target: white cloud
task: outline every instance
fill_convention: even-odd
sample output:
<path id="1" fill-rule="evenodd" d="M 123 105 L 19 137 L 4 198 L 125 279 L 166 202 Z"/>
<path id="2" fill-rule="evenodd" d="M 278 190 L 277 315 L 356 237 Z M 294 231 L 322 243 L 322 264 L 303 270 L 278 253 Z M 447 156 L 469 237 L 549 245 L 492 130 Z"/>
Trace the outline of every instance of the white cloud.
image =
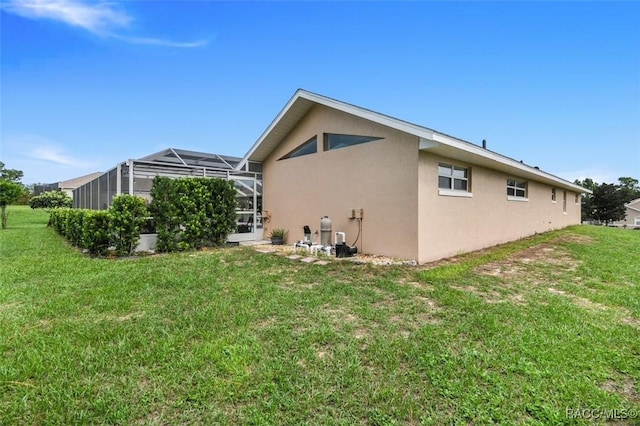
<path id="1" fill-rule="evenodd" d="M 208 40 L 201 40 L 190 42 L 176 42 L 168 40 L 159 39 L 155 38 L 133 37 L 128 37 L 122 36 L 112 35 L 112 37 L 125 42 L 132 44 L 162 46 L 168 47 L 189 48 L 202 47 L 208 44 Z"/>
<path id="2" fill-rule="evenodd" d="M 10 0 L 3 8 L 8 12 L 30 19 L 48 19 L 62 22 L 72 26 L 76 26 L 98 35 L 103 34 L 111 28 L 116 27 L 125 27 L 132 21 L 131 17 L 122 11 L 117 10 L 113 3 L 86 4 L 71 0 Z"/>
<path id="3" fill-rule="evenodd" d="M 61 22 L 70 26 L 81 28 L 97 36 L 116 39 L 127 43 L 136 44 L 183 48 L 201 47 L 207 45 L 209 41 L 203 40 L 184 42 L 179 42 L 157 38 L 135 37 L 122 35 L 115 30 L 128 28 L 134 18 L 111 2 L 87 3 L 77 0 L 10 0 L 0 6 L 5 11 L 32 20 L 47 19 Z"/>
<path id="4" fill-rule="evenodd" d="M 54 165 L 68 167 L 86 166 L 95 164 L 95 162 L 79 158 L 69 154 L 64 147 L 42 136 L 31 134 L 7 137 L 2 141 L 3 149 L 3 154 L 30 160 L 41 164 L 48 163 Z"/>
<path id="5" fill-rule="evenodd" d="M 68 166 L 72 166 L 78 164 L 78 160 L 67 154 L 60 148 L 55 146 L 38 146 L 31 149 L 29 156 L 35 159 L 54 163 L 59 165 Z"/>
<path id="6" fill-rule="evenodd" d="M 23 183 L 46 182 L 53 182 L 72 178 L 100 170 L 111 164 L 108 158 L 94 156 L 90 158 L 88 153 L 78 155 L 70 153 L 73 148 L 66 147 L 42 136 L 31 134 L 23 134 L 3 138 L 1 142 L 2 150 L 2 160 L 8 167 L 24 171 Z"/>

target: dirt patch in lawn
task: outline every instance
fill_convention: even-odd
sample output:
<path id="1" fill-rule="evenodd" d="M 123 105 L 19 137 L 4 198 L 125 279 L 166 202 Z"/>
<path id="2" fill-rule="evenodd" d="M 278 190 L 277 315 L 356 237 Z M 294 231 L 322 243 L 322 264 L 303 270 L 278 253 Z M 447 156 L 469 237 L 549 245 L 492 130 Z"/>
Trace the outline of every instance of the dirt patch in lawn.
<path id="1" fill-rule="evenodd" d="M 547 288 L 550 293 L 561 295 L 569 298 L 576 305 L 586 309 L 595 310 L 607 311 L 609 307 L 603 304 L 596 302 L 591 301 L 591 300 L 568 293 L 564 291 L 553 288 Z"/>
<path id="2" fill-rule="evenodd" d="M 571 243 L 588 244 L 594 241 L 591 237 L 573 234 L 559 236 L 548 242 L 541 243 L 534 246 L 511 254 L 503 259 L 490 262 L 476 267 L 474 271 L 480 275 L 501 278 L 501 283 L 498 289 L 481 290 L 473 286 L 459 287 L 477 295 L 489 303 L 509 302 L 518 305 L 526 305 L 527 288 L 541 285 L 548 286 L 553 284 L 559 277 L 569 275 L 578 268 L 580 262 L 572 256 L 566 248 L 562 247 L 561 243 Z M 572 300 L 580 306 L 591 309 L 601 309 L 606 307 L 586 299 L 577 297 Z M 565 294 L 563 291 L 557 290 L 559 294 Z M 575 281 L 575 277 L 570 278 Z"/>
<path id="3" fill-rule="evenodd" d="M 325 305 L 322 310 L 322 314 L 326 317 L 334 329 L 343 330 L 346 328 L 352 329 L 352 335 L 357 339 L 365 339 L 370 333 L 371 328 L 374 324 L 369 324 L 350 311 L 348 308 Z"/>
<path id="4" fill-rule="evenodd" d="M 462 290 L 464 290 L 479 297 L 489 304 L 510 303 L 521 306 L 527 304 L 525 296 L 519 293 L 501 293 L 493 289 L 485 290 L 481 290 L 474 286 L 469 285 L 467 286 L 456 287 Z"/>
<path id="5" fill-rule="evenodd" d="M 569 234 L 565 234 L 558 237 L 552 240 L 551 242 L 556 243 L 567 243 L 590 244 L 596 241 L 593 237 L 585 235 L 571 233 Z"/>
<path id="6" fill-rule="evenodd" d="M 478 274 L 487 276 L 506 277 L 514 278 L 523 277 L 531 277 L 536 275 L 533 270 L 536 267 L 544 266 L 558 272 L 575 271 L 579 264 L 567 251 L 561 247 L 547 243 L 543 243 L 527 249 L 515 253 L 502 260 L 487 263 L 476 268 L 475 270 Z"/>
<path id="7" fill-rule="evenodd" d="M 640 320 L 634 318 L 630 310 L 620 306 L 609 306 L 569 293 L 565 291 L 553 288 L 547 288 L 550 293 L 563 296 L 567 298 L 576 305 L 585 309 L 597 311 L 606 311 L 613 312 L 618 321 L 636 328 L 640 328 Z"/>
<path id="8" fill-rule="evenodd" d="M 401 302 L 393 300 L 380 302 L 377 304 L 382 309 L 386 311 L 397 312 L 389 316 L 389 322 L 398 328 L 398 334 L 406 339 L 414 332 L 426 325 L 440 324 L 442 321 L 438 314 L 442 309 L 433 299 L 419 295 Z"/>
<path id="9" fill-rule="evenodd" d="M 640 400 L 640 394 L 634 385 L 633 380 L 629 379 L 627 379 L 620 381 L 608 380 L 604 382 L 601 386 L 602 389 L 608 392 L 612 393 L 616 393 L 621 395 L 627 400 L 636 402 Z"/>

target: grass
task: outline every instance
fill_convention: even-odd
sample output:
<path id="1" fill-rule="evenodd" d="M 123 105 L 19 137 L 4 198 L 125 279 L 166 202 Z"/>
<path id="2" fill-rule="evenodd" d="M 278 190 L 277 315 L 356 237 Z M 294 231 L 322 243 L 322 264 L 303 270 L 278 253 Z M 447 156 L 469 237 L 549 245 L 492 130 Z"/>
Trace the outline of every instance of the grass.
<path id="1" fill-rule="evenodd" d="M 603 422 L 604 418 L 568 418 L 566 409 L 619 410 L 608 414 L 633 414 L 640 410 L 640 232 L 585 226 L 540 235 L 424 268 L 375 266 L 336 262 L 324 267 L 292 262 L 280 256 L 259 254 L 246 247 L 127 259 L 91 259 L 78 253 L 46 227 L 47 213 L 11 206 L 8 229 L 0 233 L 0 424 L 501 424 L 587 424 Z M 628 418 L 621 421 L 634 425 L 639 420 Z"/>

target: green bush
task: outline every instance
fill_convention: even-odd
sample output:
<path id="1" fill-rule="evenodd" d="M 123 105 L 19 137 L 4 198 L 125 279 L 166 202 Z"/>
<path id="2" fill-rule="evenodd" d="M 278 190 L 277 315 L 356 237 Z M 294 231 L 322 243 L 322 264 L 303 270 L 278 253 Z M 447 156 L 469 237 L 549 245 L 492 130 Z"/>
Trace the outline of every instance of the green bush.
<path id="1" fill-rule="evenodd" d="M 77 247 L 82 247 L 82 235 L 83 219 L 85 210 L 75 209 L 69 209 L 66 216 L 65 225 L 65 235 L 68 241 L 73 245 Z"/>
<path id="2" fill-rule="evenodd" d="M 66 216 L 70 209 L 59 209 L 53 211 L 50 213 L 49 226 L 53 227 L 54 230 L 59 234 L 66 237 Z"/>
<path id="3" fill-rule="evenodd" d="M 172 252 L 178 250 L 178 237 L 180 222 L 178 215 L 177 197 L 176 190 L 177 186 L 173 184 L 172 180 L 166 177 L 157 176 L 154 179 L 151 192 L 152 200 L 149 207 L 150 213 L 154 218 L 158 237 L 157 236 L 156 250 L 160 252 Z"/>
<path id="4" fill-rule="evenodd" d="M 140 230 L 149 215 L 147 205 L 147 201 L 143 198 L 138 196 L 125 194 L 116 196 L 113 199 L 112 205 L 109 210 L 111 217 L 109 230 L 112 236 L 116 251 L 121 256 L 131 255 L 135 249 L 139 241 Z"/>
<path id="5" fill-rule="evenodd" d="M 107 251 L 111 244 L 112 236 L 109 230 L 110 228 L 110 214 L 106 211 L 89 211 L 84 212 L 82 235 L 83 247 L 87 249 L 90 254 L 95 256 L 104 255 Z"/>
<path id="6" fill-rule="evenodd" d="M 169 252 L 201 248 L 205 246 L 214 246 L 223 244 L 228 236 L 235 228 L 236 191 L 233 182 L 214 178 L 195 178 L 171 179 L 163 177 L 155 177 L 151 193 L 153 200 L 148 209 L 145 198 L 129 195 L 115 196 L 108 212 L 77 209 L 62 208 L 51 210 L 49 224 L 73 245 L 85 249 L 93 255 L 103 255 L 112 244 L 119 256 L 131 255 L 138 244 L 140 232 L 155 229 L 158 235 L 157 248 L 158 252 Z"/>
<path id="7" fill-rule="evenodd" d="M 215 178 L 191 178 L 171 179 L 164 177 L 155 177 L 151 193 L 153 200 L 150 206 L 151 213 L 155 219 L 158 235 L 157 250 L 167 252 L 179 250 L 199 249 L 205 246 L 214 246 L 222 244 L 226 241 L 227 235 L 235 229 L 236 193 L 233 182 Z"/>
<path id="8" fill-rule="evenodd" d="M 41 208 L 71 208 L 73 203 L 72 199 L 66 192 L 60 191 L 48 191 L 50 192 L 45 192 L 37 196 L 31 198 L 29 204 L 32 209 Z"/>

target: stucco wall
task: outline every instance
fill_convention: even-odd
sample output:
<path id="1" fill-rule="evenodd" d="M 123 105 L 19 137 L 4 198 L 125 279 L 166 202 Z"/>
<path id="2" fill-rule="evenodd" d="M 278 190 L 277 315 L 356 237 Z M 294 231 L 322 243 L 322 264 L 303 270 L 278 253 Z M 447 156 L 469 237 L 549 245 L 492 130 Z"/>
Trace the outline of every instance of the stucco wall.
<path id="1" fill-rule="evenodd" d="M 351 209 L 364 208 L 361 236 L 357 244 L 359 251 L 412 259 L 418 256 L 418 242 L 416 236 L 418 225 L 418 139 L 407 134 L 316 104 L 263 163 L 264 195 L 264 210 L 269 212 L 270 220 L 266 225 L 265 236 L 274 228 L 286 228 L 289 232 L 289 243 L 303 238 L 303 225 L 310 225 L 312 232 L 319 230 L 321 217 L 327 215 L 333 220 L 333 231 L 347 232 L 347 243 L 351 245 L 358 235 L 358 220 L 348 219 Z M 381 140 L 335 150 L 323 151 L 323 133 L 334 133 L 385 137 Z M 277 160 L 315 135 L 318 137 L 318 153 L 279 161 Z"/>
<path id="2" fill-rule="evenodd" d="M 621 222 L 624 226 L 625 224 L 629 227 L 635 227 L 635 221 L 636 217 L 640 217 L 640 211 L 637 209 L 640 209 L 640 199 L 636 200 L 629 202 L 625 210 L 626 214 L 625 220 Z"/>
<path id="3" fill-rule="evenodd" d="M 580 223 L 580 197 L 575 204 L 575 193 L 567 190 L 566 215 L 563 211 L 563 189 L 556 188 L 556 203 L 551 202 L 551 186 L 528 180 L 528 201 L 508 201 L 506 193 L 506 181 L 508 177 L 514 177 L 493 170 L 440 157 L 421 151 L 419 156 L 420 164 L 419 262 L 423 263 L 517 239 L 527 236 Z M 446 162 L 471 168 L 471 191 L 474 196 L 470 198 L 439 195 L 438 186 L 438 162 Z"/>

